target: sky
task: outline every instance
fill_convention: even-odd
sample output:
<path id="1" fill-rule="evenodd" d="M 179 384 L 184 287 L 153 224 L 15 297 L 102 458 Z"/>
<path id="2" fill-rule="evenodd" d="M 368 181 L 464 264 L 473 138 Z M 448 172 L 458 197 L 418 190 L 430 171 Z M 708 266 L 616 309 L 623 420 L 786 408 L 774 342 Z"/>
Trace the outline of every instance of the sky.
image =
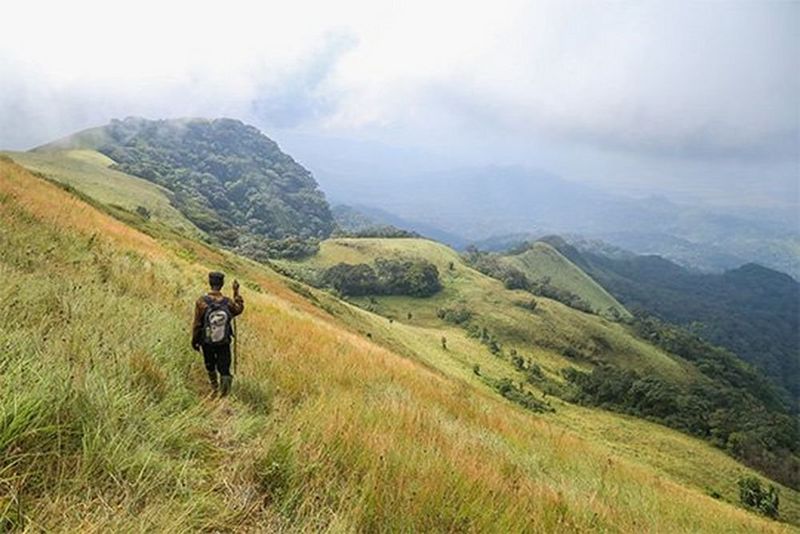
<path id="1" fill-rule="evenodd" d="M 800 2 L 743 1 L 686 2 L 514 1 L 392 1 L 174 2 L 145 0 L 48 2 L 28 0 L 4 5 L 0 47 L 0 148 L 25 149 L 81 129 L 131 115 L 153 118 L 230 116 L 256 125 L 322 178 L 332 169 L 379 179 L 402 179 L 404 172 L 428 167 L 514 164 L 546 170 L 567 179 L 632 195 L 666 195 L 707 204 L 800 207 Z"/>

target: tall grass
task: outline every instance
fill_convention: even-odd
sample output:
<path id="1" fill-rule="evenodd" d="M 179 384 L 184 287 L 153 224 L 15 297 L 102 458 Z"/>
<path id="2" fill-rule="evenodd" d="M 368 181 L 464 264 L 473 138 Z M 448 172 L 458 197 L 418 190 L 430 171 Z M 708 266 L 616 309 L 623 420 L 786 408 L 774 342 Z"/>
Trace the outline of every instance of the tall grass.
<path id="1" fill-rule="evenodd" d="M 517 408 L 477 384 L 385 349 L 346 327 L 263 268 L 189 242 L 157 242 L 92 209 L 9 163 L 0 162 L 0 325 L 0 528 L 32 531 L 378 531 L 781 532 L 787 528 L 707 497 L 647 466 L 618 457 L 608 447 L 579 438 L 553 418 L 538 417 Z M 233 398 L 221 401 L 208 399 L 200 357 L 187 345 L 191 307 L 209 268 L 222 268 L 246 282 L 247 310 L 240 325 L 239 373 Z M 352 311 L 366 329 L 377 319 Z"/>

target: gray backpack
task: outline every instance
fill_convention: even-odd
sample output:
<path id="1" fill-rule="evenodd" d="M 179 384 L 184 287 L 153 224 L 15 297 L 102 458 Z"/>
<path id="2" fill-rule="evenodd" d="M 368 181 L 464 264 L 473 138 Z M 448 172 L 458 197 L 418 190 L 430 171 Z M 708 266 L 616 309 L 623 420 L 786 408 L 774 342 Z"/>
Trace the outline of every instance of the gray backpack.
<path id="1" fill-rule="evenodd" d="M 225 296 L 220 300 L 216 300 L 207 295 L 203 298 L 207 306 L 204 316 L 204 344 L 209 345 L 220 345 L 229 344 L 233 335 L 231 326 L 232 318 L 229 305 L 229 301 Z"/>

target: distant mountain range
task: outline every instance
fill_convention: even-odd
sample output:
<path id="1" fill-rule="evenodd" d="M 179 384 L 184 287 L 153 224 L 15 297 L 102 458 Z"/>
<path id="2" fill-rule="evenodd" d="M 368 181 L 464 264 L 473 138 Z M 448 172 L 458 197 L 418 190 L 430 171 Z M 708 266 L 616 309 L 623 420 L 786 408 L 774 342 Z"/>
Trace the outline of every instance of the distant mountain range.
<path id="1" fill-rule="evenodd" d="M 485 246 L 494 240 L 509 241 L 509 236 L 533 238 L 549 234 L 578 234 L 587 238 L 600 239 L 635 252 L 660 254 L 683 265 L 703 270 L 720 272 L 750 262 L 756 262 L 800 278 L 800 228 L 797 218 L 791 214 L 762 211 L 735 212 L 708 209 L 674 203 L 663 197 L 636 199 L 617 196 L 583 185 L 567 181 L 546 172 L 516 167 L 493 166 L 412 174 L 393 180 L 360 180 L 335 176 L 322 182 L 326 190 L 333 198 L 342 199 L 363 211 L 370 210 L 379 218 L 443 241 L 455 247 L 463 247 L 465 243 L 478 242 Z"/>

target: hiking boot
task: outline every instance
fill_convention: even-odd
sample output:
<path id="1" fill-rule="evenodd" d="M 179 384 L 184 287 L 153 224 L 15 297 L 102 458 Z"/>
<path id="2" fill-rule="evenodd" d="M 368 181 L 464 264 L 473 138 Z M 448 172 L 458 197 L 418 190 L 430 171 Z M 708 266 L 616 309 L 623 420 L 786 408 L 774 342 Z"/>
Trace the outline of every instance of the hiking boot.
<path id="1" fill-rule="evenodd" d="M 221 378 L 220 396 L 223 397 L 227 396 L 231 390 L 232 380 L 233 377 L 229 375 L 222 375 Z"/>
<path id="2" fill-rule="evenodd" d="M 209 382 L 212 389 L 212 393 L 215 394 L 218 392 L 219 386 L 218 379 L 216 371 L 209 371 L 208 374 Z"/>

